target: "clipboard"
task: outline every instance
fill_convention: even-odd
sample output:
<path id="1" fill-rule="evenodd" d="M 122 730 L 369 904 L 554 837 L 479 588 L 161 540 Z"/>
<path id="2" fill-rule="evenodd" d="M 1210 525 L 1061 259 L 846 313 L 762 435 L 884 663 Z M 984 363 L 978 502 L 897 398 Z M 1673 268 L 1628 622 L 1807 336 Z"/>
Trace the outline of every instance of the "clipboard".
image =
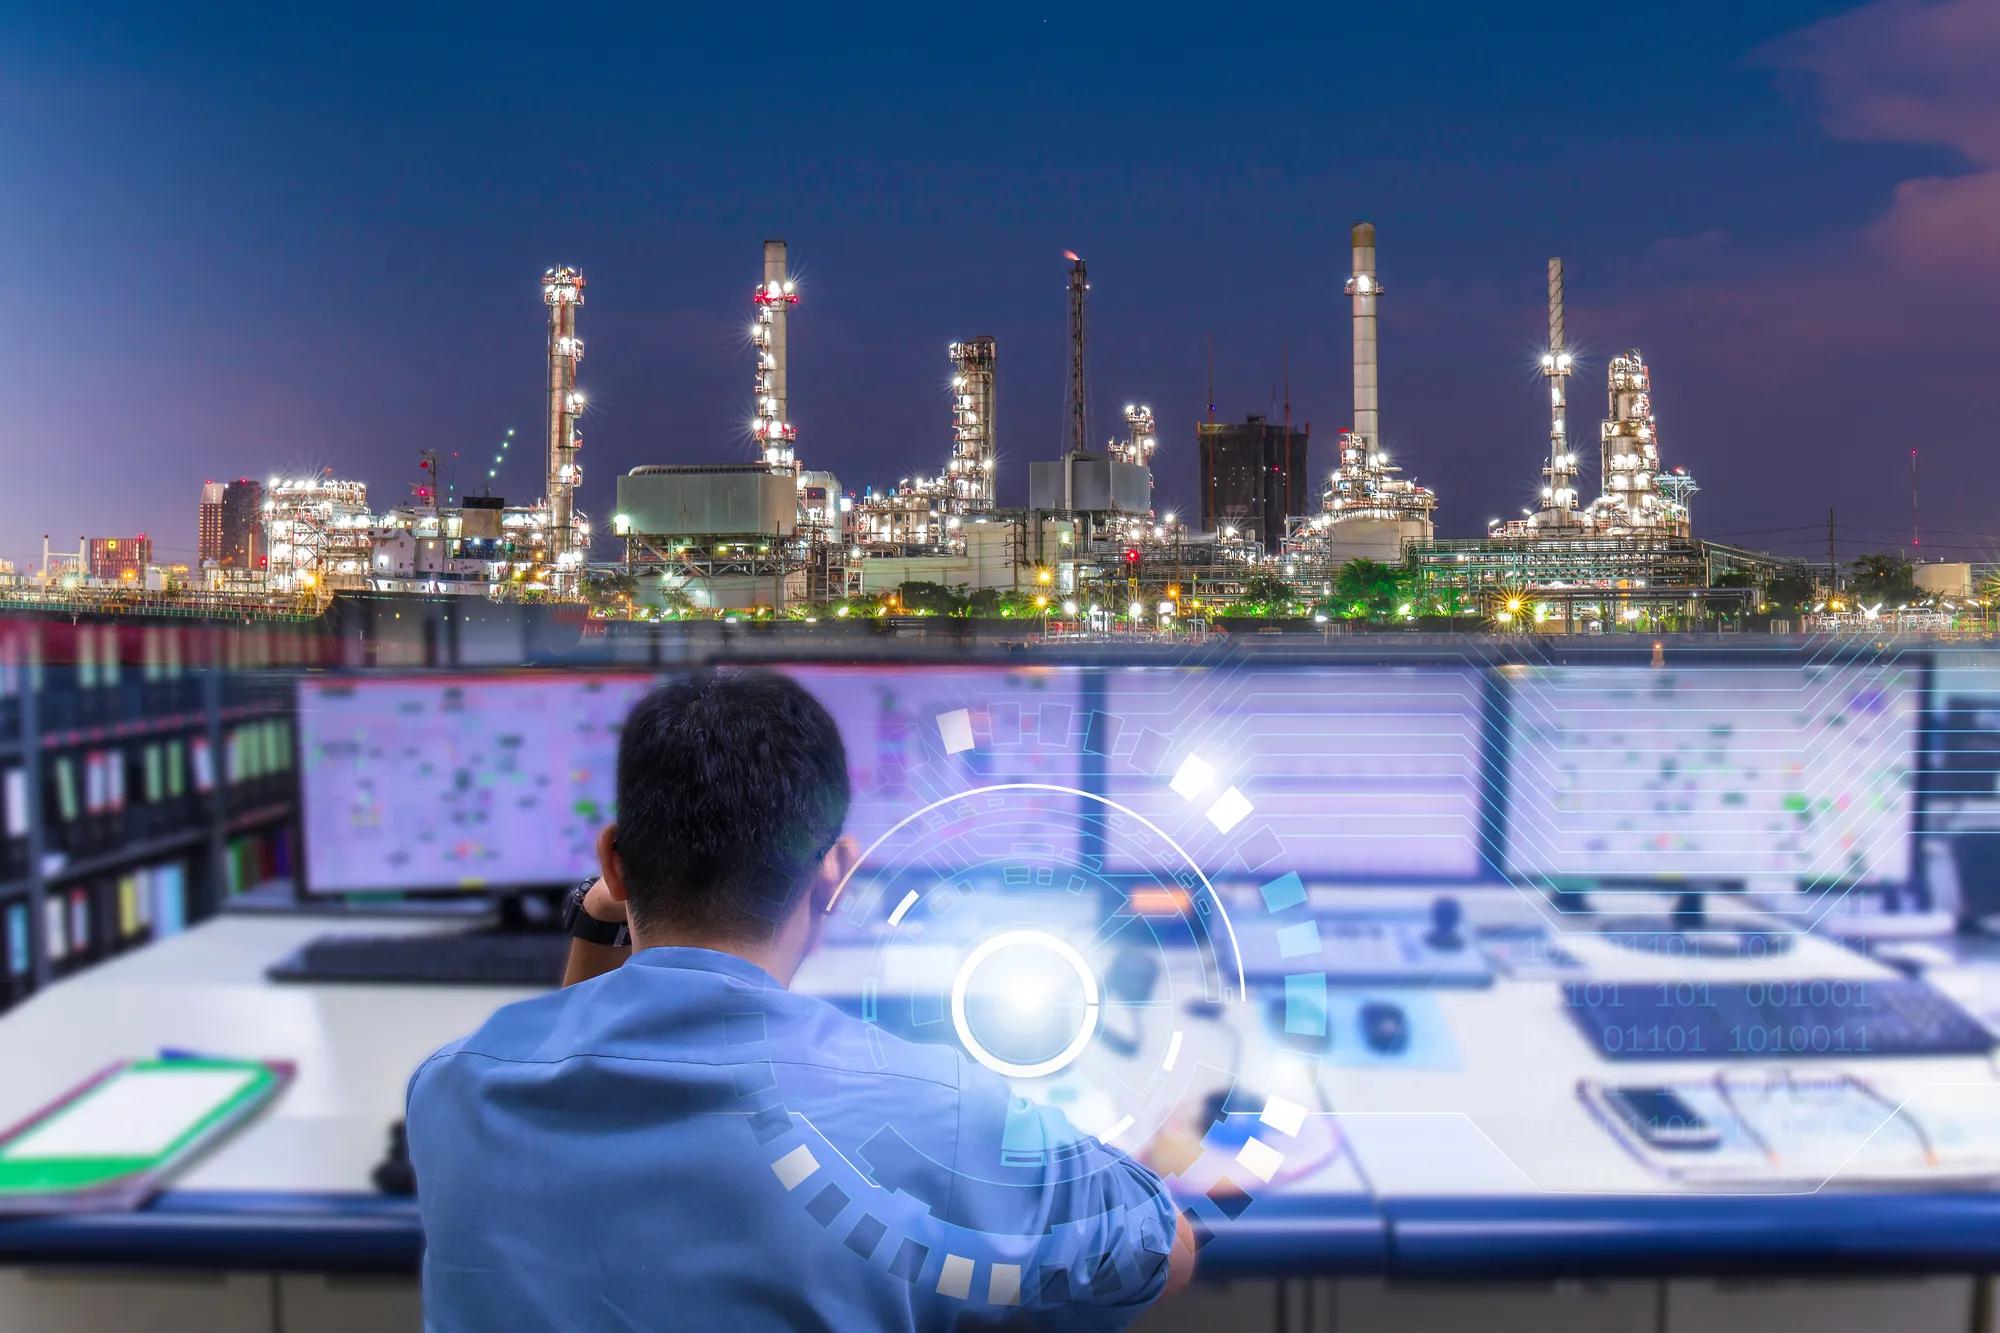
<path id="1" fill-rule="evenodd" d="M 291 1063 L 202 1057 L 129 1060 L 110 1065 L 33 1115 L 0 1133 L 0 1216 L 128 1210 L 141 1206 L 198 1157 L 238 1129 L 273 1100 L 293 1078 Z"/>

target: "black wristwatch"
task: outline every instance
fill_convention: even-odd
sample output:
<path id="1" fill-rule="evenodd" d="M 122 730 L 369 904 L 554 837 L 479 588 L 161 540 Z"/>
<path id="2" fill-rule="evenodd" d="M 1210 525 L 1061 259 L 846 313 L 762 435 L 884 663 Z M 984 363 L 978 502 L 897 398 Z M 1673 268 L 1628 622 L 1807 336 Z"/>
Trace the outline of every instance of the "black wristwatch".
<path id="1" fill-rule="evenodd" d="M 571 937 L 601 946 L 620 947 L 628 945 L 630 940 L 627 924 L 600 921 L 585 910 L 584 904 L 587 893 L 595 882 L 595 878 L 585 880 L 573 888 L 567 896 L 562 915 L 562 927 Z"/>

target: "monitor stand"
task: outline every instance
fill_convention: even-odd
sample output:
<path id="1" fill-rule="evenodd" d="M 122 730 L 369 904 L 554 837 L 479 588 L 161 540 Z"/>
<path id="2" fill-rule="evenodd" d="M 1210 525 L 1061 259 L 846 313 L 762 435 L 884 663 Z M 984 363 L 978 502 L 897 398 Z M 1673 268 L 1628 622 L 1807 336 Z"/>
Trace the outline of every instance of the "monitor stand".
<path id="1" fill-rule="evenodd" d="M 491 930 L 506 933 L 546 933 L 560 930 L 566 891 L 517 892 L 498 894 L 496 920 Z"/>
<path id="2" fill-rule="evenodd" d="M 1616 945 L 1639 952 L 1711 958 L 1752 958 L 1778 956 L 1790 952 L 1796 936 L 1791 928 L 1775 925 L 1764 929 L 1755 924 L 1712 924 L 1705 909 L 1705 890 L 1680 891 L 1665 918 L 1638 915 L 1606 917 L 1597 922 L 1593 933 Z"/>

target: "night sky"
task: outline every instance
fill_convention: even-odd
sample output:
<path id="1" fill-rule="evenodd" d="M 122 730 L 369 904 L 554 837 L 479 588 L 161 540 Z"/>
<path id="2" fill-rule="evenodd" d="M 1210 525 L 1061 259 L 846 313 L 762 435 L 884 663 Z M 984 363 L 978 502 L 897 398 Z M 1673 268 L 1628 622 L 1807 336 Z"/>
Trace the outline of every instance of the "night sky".
<path id="1" fill-rule="evenodd" d="M 1467 536 L 1532 502 L 1545 449 L 1544 262 L 1567 260 L 1573 421 L 1592 494 L 1606 359 L 1636 346 L 1653 366 L 1665 461 L 1697 475 L 1696 534 L 1824 557 L 1827 508 L 1839 510 L 1842 558 L 1910 543 L 1909 451 L 1921 448 L 1923 551 L 1947 558 L 2000 558 L 2000 78 L 2000 5 L 1991 0 L 1543 5 L 993 7 L 663 6 L 635 15 L 562 5 L 427 18 L 413 7 L 312 16 L 276 6 L 184 13 L 113 2 L 90 8 L 16 4 L 0 15 L 0 245 L 9 269 L 0 373 L 0 554 L 24 560 L 53 537 L 150 531 L 162 559 L 192 559 L 200 481 L 329 466 L 367 481 L 378 509 L 406 496 L 421 449 L 458 450 L 464 483 L 510 425 L 523 441 L 496 487 L 513 500 L 539 491 L 544 268 L 570 262 L 588 275 L 584 505 L 608 528 L 615 474 L 639 463 L 749 460 L 749 299 L 765 237 L 788 238 L 803 297 L 792 324 L 792 410 L 804 462 L 857 489 L 940 467 L 947 451 L 946 342 L 979 333 L 998 337 L 1002 501 L 1025 501 L 1027 462 L 1060 452 L 1067 247 L 1090 261 L 1093 433 L 1109 438 L 1125 401 L 1149 401 L 1160 418 L 1159 495 L 1191 514 L 1211 337 L 1218 414 L 1277 413 L 1287 347 L 1294 419 L 1312 422 L 1317 475 L 1350 411 L 1347 228 L 1365 218 L 1380 229 L 1384 443 L 1440 499 L 1439 532 Z"/>

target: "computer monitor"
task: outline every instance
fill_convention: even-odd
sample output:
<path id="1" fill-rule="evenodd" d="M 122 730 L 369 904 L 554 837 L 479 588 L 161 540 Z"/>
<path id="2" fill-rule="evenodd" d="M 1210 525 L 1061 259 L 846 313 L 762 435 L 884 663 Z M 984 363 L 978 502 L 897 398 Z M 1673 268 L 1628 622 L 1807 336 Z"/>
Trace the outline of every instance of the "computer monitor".
<path id="1" fill-rule="evenodd" d="M 852 798 L 846 829 L 864 851 L 879 843 L 877 858 L 960 871 L 987 865 L 997 871 L 1019 850 L 1033 848 L 1039 860 L 1075 858 L 1079 847 L 1077 790 L 1081 785 L 1082 671 L 1072 668 L 796 665 L 781 667 L 819 698 L 836 720 L 847 748 Z M 1031 788 L 957 801 L 964 793 L 1007 784 L 1028 784 Z"/>
<path id="2" fill-rule="evenodd" d="M 313 893 L 456 890 L 528 891 L 565 885 L 593 873 L 597 831 L 615 815 L 615 761 L 619 731 L 632 706 L 662 678 L 647 674 L 524 672 L 486 675 L 421 674 L 303 678 L 298 689 L 306 891 Z M 1078 839 L 1072 790 L 1080 786 L 1078 671 L 1057 669 L 783 666 L 829 707 L 847 744 L 853 797 L 846 829 L 865 848 L 916 814 L 883 851 L 955 868 L 1002 860 L 1021 846 L 1074 857 Z M 946 800 L 975 789 L 1010 782 L 1064 789 L 1005 793 L 971 805 Z"/>
<path id="3" fill-rule="evenodd" d="M 618 733 L 632 706 L 657 681 L 653 675 L 543 672 L 482 675 L 433 674 L 302 678 L 297 688 L 305 887 L 312 894 L 434 890 L 529 891 L 565 886 L 595 871 L 597 833 L 613 816 Z"/>
<path id="4" fill-rule="evenodd" d="M 1337 884 L 1471 882 L 1482 875 L 1482 677 L 1473 669 L 1425 667 L 1250 668 L 1238 665 L 1220 668 L 1122 668 L 1105 672 L 1104 711 L 1117 721 L 1121 740 L 1104 767 L 1106 796 L 1162 828 L 1213 868 L 1237 863 L 1226 839 L 1255 839 L 1272 869 Z M 1223 833 L 1208 813 L 1231 786 L 1251 805 L 1238 826 Z M 1173 780 L 1191 760 L 1213 777 L 1200 792 L 1191 779 L 1177 792 Z M 1157 868 L 1124 863 L 1115 843 L 1106 850 L 1115 869 L 1144 872 Z"/>
<path id="5" fill-rule="evenodd" d="M 1908 883 L 1912 871 L 1921 686 L 1919 667 L 1894 663 L 1649 666 L 1504 667 L 1505 864 L 1517 881 L 1564 889 L 1676 886 L 1769 892 Z"/>

